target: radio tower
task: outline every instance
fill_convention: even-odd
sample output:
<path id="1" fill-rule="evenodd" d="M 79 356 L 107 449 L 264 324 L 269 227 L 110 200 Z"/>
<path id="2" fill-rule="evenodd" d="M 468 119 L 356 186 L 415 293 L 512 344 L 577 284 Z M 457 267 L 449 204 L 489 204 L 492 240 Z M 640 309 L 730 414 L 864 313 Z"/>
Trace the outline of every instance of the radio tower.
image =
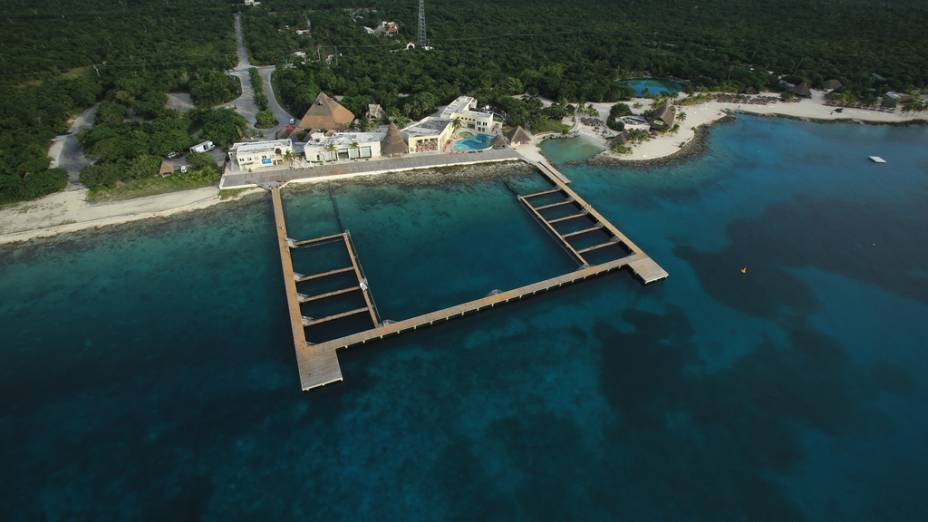
<path id="1" fill-rule="evenodd" d="M 426 49 L 428 44 L 427 45 L 426 26 L 425 13 L 424 0 L 419 0 L 418 27 L 417 47 L 421 49 Z"/>

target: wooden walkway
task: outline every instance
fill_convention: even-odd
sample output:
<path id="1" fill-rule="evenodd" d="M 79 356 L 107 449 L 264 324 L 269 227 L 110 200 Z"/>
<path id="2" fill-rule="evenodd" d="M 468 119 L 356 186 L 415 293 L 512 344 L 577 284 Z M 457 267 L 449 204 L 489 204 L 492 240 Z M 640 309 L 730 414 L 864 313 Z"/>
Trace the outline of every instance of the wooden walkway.
<path id="1" fill-rule="evenodd" d="M 313 374 L 317 379 L 316 387 L 334 382 L 341 381 L 342 377 L 337 356 L 334 351 L 319 351 L 307 343 L 304 329 L 299 297 L 296 286 L 298 278 L 293 269 L 290 247 L 279 188 L 275 186 L 271 189 L 276 229 L 284 283 L 294 343 L 301 379 L 305 371 L 310 371 L 304 365 L 309 364 L 313 369 Z"/>
<path id="2" fill-rule="evenodd" d="M 668 273 L 647 256 L 642 249 L 634 243 L 562 180 L 566 178 L 550 165 L 530 161 L 552 184 L 553 188 L 530 194 L 517 196 L 519 200 L 546 229 L 550 233 L 556 238 L 570 255 L 582 266 L 590 266 L 585 254 L 609 247 L 624 246 L 633 254 L 641 256 L 628 266 L 646 285 L 668 277 Z M 583 248 L 575 248 L 571 241 L 586 234 L 605 232 L 609 237 L 602 242 Z M 591 222 L 589 227 L 566 233 L 561 233 L 555 225 L 578 219 L 586 219 Z M 544 210 L 565 206 L 573 207 L 577 212 L 558 218 L 545 218 Z M 532 203 L 536 197 L 563 195 L 562 201 L 537 206 Z"/>
<path id="3" fill-rule="evenodd" d="M 278 187 L 271 188 L 284 280 L 301 385 L 304 391 L 342 380 L 342 376 L 336 353 L 339 349 L 414 330 L 514 301 L 617 270 L 627 268 L 646 284 L 665 278 L 669 275 L 620 231 L 566 185 L 563 176 L 550 166 L 532 163 L 552 183 L 553 189 L 517 197 L 581 265 L 577 270 L 548 279 L 400 321 L 381 323 L 347 232 L 308 240 L 293 240 L 288 237 L 282 204 Z M 309 275 L 294 273 L 289 250 L 340 239 L 345 243 L 352 266 Z M 363 313 L 368 313 L 374 326 L 369 329 L 318 344 L 307 343 L 305 328 Z M 345 294 L 354 291 L 362 291 L 366 306 L 319 319 L 303 317 L 299 304 Z M 359 285 L 313 296 L 300 294 L 297 290 L 297 283 L 349 272 L 355 273 Z M 631 252 L 618 259 L 591 266 L 583 254 L 620 243 Z M 610 236 L 607 242 L 580 249 L 574 248 L 570 239 L 601 230 Z M 563 234 L 553 225 L 585 216 L 592 221 L 590 227 Z M 570 205 L 577 209 L 577 213 L 557 219 L 545 219 L 543 212 L 548 209 Z M 562 193 L 564 200 L 553 204 L 536 206 L 531 203 L 534 198 Z"/>

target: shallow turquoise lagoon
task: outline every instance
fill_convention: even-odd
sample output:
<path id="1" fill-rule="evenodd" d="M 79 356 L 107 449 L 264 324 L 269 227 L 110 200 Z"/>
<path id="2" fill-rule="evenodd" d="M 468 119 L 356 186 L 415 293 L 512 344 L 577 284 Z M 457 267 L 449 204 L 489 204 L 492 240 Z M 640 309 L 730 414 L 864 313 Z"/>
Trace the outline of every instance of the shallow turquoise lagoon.
<path id="1" fill-rule="evenodd" d="M 634 90 L 636 96 L 642 96 L 646 92 L 651 96 L 668 93 L 673 94 L 680 92 L 684 87 L 680 84 L 669 80 L 649 79 L 631 79 L 623 82 L 627 84 Z"/>
<path id="2" fill-rule="evenodd" d="M 588 138 L 582 136 L 574 138 L 563 138 L 549 139 L 542 142 L 542 150 L 546 157 L 557 164 L 569 163 L 588 160 L 603 151 L 604 149 Z"/>
<path id="3" fill-rule="evenodd" d="M 458 151 L 481 150 L 489 147 L 494 136 L 483 134 L 478 134 L 459 140 L 452 145 L 452 150 Z"/>
<path id="4" fill-rule="evenodd" d="M 346 382 L 304 395 L 299 390 L 268 198 L 160 222 L 74 237 L 40 245 L 0 249 L 0 475 L 6 520 L 482 519 L 893 521 L 928 520 L 921 492 L 928 477 L 928 321 L 928 128 L 830 125 L 741 117 L 712 131 L 707 155 L 673 166 L 640 170 L 561 165 L 576 189 L 670 272 L 669 280 L 644 288 L 626 273 L 618 273 L 421 331 L 340 352 Z M 285 194 L 291 235 L 303 238 L 349 228 L 378 305 L 387 318 L 400 318 L 569 270 L 575 265 L 515 201 L 512 192 L 539 189 L 539 178 L 514 173 L 466 180 L 443 178 L 397 184 L 350 183 Z M 296 261 L 308 271 L 333 260 L 321 250 L 302 252 Z M 865 158 L 875 152 L 890 162 L 878 167 Z"/>

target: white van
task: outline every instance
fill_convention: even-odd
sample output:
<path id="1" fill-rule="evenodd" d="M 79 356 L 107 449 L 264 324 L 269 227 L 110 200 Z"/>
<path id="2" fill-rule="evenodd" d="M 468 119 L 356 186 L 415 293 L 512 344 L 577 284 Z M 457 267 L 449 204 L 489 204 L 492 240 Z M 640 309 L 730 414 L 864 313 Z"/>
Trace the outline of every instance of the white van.
<path id="1" fill-rule="evenodd" d="M 203 153 L 208 152 L 216 148 L 212 141 L 207 140 L 191 147 L 189 150 L 194 153 Z"/>

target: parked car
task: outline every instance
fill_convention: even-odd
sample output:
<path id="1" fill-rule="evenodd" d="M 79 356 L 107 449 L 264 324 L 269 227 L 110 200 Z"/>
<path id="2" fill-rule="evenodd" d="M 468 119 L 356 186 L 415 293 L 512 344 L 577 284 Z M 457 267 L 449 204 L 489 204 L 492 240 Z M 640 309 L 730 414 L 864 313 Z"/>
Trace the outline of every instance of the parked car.
<path id="1" fill-rule="evenodd" d="M 190 148 L 190 152 L 197 153 L 203 153 L 208 152 L 216 148 L 212 141 L 208 140 L 197 144 Z"/>
<path id="2" fill-rule="evenodd" d="M 292 125 L 296 124 L 296 119 L 294 118 L 290 118 L 289 120 L 289 124 Z"/>
<path id="3" fill-rule="evenodd" d="M 178 157 L 179 155 L 180 154 L 176 151 L 171 151 L 164 157 L 167 159 L 173 159 Z"/>

